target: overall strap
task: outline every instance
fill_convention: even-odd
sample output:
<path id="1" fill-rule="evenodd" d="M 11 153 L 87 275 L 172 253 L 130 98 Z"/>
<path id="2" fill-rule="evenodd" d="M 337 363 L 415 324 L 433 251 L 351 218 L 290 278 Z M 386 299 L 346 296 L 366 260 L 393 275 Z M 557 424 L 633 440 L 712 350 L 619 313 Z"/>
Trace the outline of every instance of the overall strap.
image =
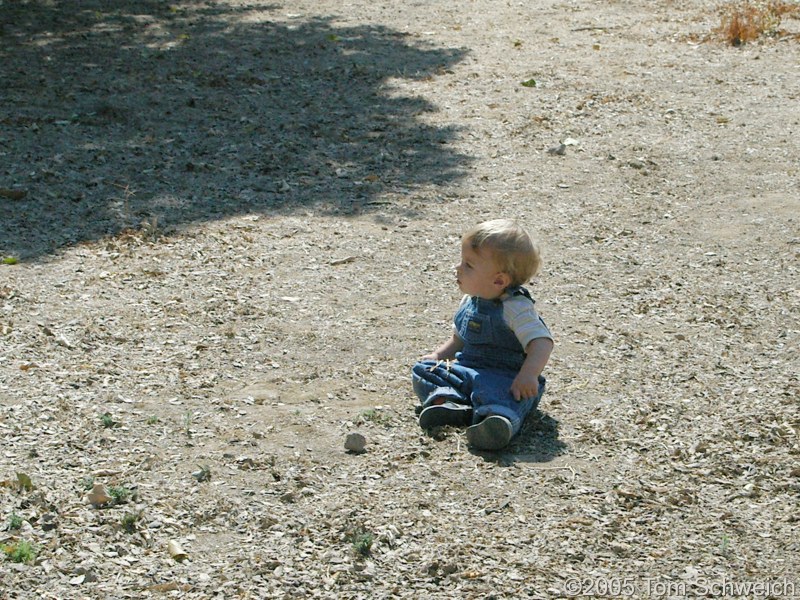
<path id="1" fill-rule="evenodd" d="M 512 286 L 506 289 L 506 294 L 510 297 L 519 296 L 523 296 L 529 299 L 533 303 L 535 304 L 535 300 L 534 300 L 529 292 L 525 287 L 521 286 Z"/>
<path id="2" fill-rule="evenodd" d="M 487 300 L 482 298 L 476 297 L 474 305 L 476 310 L 479 314 L 488 314 L 493 311 L 491 310 L 499 303 L 495 300 Z"/>

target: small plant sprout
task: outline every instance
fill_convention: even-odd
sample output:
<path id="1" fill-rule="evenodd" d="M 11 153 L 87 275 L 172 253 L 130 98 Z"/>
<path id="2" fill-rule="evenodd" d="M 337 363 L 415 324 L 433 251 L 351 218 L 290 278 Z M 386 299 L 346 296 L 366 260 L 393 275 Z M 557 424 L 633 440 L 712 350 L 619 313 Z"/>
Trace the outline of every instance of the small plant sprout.
<path id="1" fill-rule="evenodd" d="M 125 504 L 134 496 L 134 492 L 128 488 L 123 486 L 108 486 L 108 494 L 112 499 L 113 505 Z"/>
<path id="2" fill-rule="evenodd" d="M 35 546 L 26 540 L 22 540 L 9 544 L 5 544 L 0 547 L 9 559 L 14 562 L 31 564 L 34 561 L 37 553 Z"/>
<path id="3" fill-rule="evenodd" d="M 382 411 L 377 409 L 368 409 L 359 414 L 358 421 L 362 423 L 371 422 L 382 425 L 388 425 L 390 422 L 390 417 Z"/>
<path id="4" fill-rule="evenodd" d="M 149 425 L 154 425 L 158 423 L 159 423 L 159 417 L 155 415 L 152 415 L 147 418 L 146 423 Z"/>
<path id="5" fill-rule="evenodd" d="M 126 512 L 120 520 L 120 525 L 123 531 L 127 533 L 132 534 L 136 532 L 140 521 L 142 517 L 142 513 L 140 510 L 136 512 Z"/>
<path id="6" fill-rule="evenodd" d="M 203 482 L 211 480 L 211 468 L 207 465 L 201 465 L 198 470 L 192 473 L 192 476 L 199 482 Z"/>
<path id="7" fill-rule="evenodd" d="M 9 518 L 7 527 L 9 531 L 18 530 L 22 527 L 23 521 L 22 517 L 12 512 Z"/>
<path id="8" fill-rule="evenodd" d="M 376 420 L 377 416 L 377 412 L 373 409 L 369 409 L 367 410 L 362 412 L 360 416 L 363 420 L 368 421 Z"/>
<path id="9" fill-rule="evenodd" d="M 88 491 L 92 489 L 95 481 L 93 476 L 89 475 L 81 478 L 80 485 L 82 489 Z"/>
<path id="10" fill-rule="evenodd" d="M 730 543 L 730 539 L 727 534 L 723 534 L 720 546 L 720 554 L 727 557 L 729 552 Z"/>
<path id="11" fill-rule="evenodd" d="M 355 552 L 361 556 L 366 557 L 370 556 L 372 547 L 375 537 L 372 533 L 361 528 L 356 528 L 349 533 L 346 537 L 350 541 Z"/>
<path id="12" fill-rule="evenodd" d="M 115 428 L 119 424 L 115 421 L 110 413 L 106 412 L 106 413 L 102 414 L 100 418 L 102 424 L 104 428 Z"/>
<path id="13" fill-rule="evenodd" d="M 189 410 L 185 414 L 183 418 L 183 426 L 185 434 L 189 437 L 192 435 L 191 428 L 193 421 L 193 411 Z"/>

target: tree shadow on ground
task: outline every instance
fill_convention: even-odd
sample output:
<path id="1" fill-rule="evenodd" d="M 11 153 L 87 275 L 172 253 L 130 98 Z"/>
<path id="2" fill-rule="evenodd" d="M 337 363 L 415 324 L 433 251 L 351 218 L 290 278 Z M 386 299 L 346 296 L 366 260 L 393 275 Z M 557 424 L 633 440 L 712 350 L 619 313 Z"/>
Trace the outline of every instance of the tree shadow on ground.
<path id="1" fill-rule="evenodd" d="M 498 452 L 489 452 L 470 450 L 474 454 L 482 456 L 488 461 L 507 466 L 518 462 L 531 463 L 547 463 L 566 453 L 567 445 L 559 439 L 559 422 L 547 414 L 537 410 L 528 416 L 522 429 L 507 448 Z"/>
<path id="2" fill-rule="evenodd" d="M 392 88 L 392 80 L 432 78 L 462 59 L 465 51 L 424 46 L 419 40 L 378 25 L 337 27 L 334 18 L 288 17 L 280 6 L 234 7 L 211 3 L 151 0 L 111 2 L 96 0 L 78 4 L 28 2 L 5 5 L 0 21 L 3 101 L 0 105 L 0 190 L 26 193 L 23 199 L 0 196 L 0 254 L 32 260 L 62 247 L 96 239 L 144 224 L 165 229 L 246 213 L 288 212 L 306 209 L 335 215 L 373 210 L 390 201 L 396 205 L 416 187 L 447 184 L 462 176 L 470 160 L 447 146 L 459 132 L 453 127 L 435 127 L 422 121 L 435 107 L 422 98 L 403 95 Z M 399 210 L 414 211 L 409 202 Z"/>

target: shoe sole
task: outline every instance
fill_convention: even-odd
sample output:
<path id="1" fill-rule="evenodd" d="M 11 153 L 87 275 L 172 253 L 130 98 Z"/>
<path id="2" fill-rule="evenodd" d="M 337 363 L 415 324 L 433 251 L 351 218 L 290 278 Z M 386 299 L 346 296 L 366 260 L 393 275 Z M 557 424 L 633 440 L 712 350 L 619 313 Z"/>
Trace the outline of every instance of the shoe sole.
<path id="1" fill-rule="evenodd" d="M 424 429 L 430 429 L 434 427 L 445 426 L 465 426 L 470 424 L 472 420 L 472 412 L 471 408 L 459 409 L 450 408 L 444 405 L 434 405 L 426 408 L 422 411 L 419 417 L 419 424 Z"/>
<path id="2" fill-rule="evenodd" d="M 512 436 L 512 428 L 510 422 L 505 418 L 498 416 L 489 416 L 479 423 L 468 428 L 466 432 L 467 439 L 469 444 L 478 449 L 485 450 L 498 450 L 503 448 L 508 445 Z"/>

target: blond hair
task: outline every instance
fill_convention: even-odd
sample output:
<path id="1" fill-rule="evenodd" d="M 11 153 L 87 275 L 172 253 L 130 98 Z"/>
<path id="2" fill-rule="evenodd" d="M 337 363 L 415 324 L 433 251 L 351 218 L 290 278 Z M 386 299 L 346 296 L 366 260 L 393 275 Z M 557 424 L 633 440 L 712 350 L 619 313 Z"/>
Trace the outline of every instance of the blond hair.
<path id="1" fill-rule="evenodd" d="M 521 285 L 529 281 L 539 270 L 541 266 L 541 259 L 539 250 L 525 230 L 514 221 L 507 219 L 497 219 L 481 223 L 468 230 L 463 236 L 462 241 L 476 250 L 487 248 L 492 252 L 492 257 L 500 270 L 510 276 L 512 280 L 512 285 Z"/>

